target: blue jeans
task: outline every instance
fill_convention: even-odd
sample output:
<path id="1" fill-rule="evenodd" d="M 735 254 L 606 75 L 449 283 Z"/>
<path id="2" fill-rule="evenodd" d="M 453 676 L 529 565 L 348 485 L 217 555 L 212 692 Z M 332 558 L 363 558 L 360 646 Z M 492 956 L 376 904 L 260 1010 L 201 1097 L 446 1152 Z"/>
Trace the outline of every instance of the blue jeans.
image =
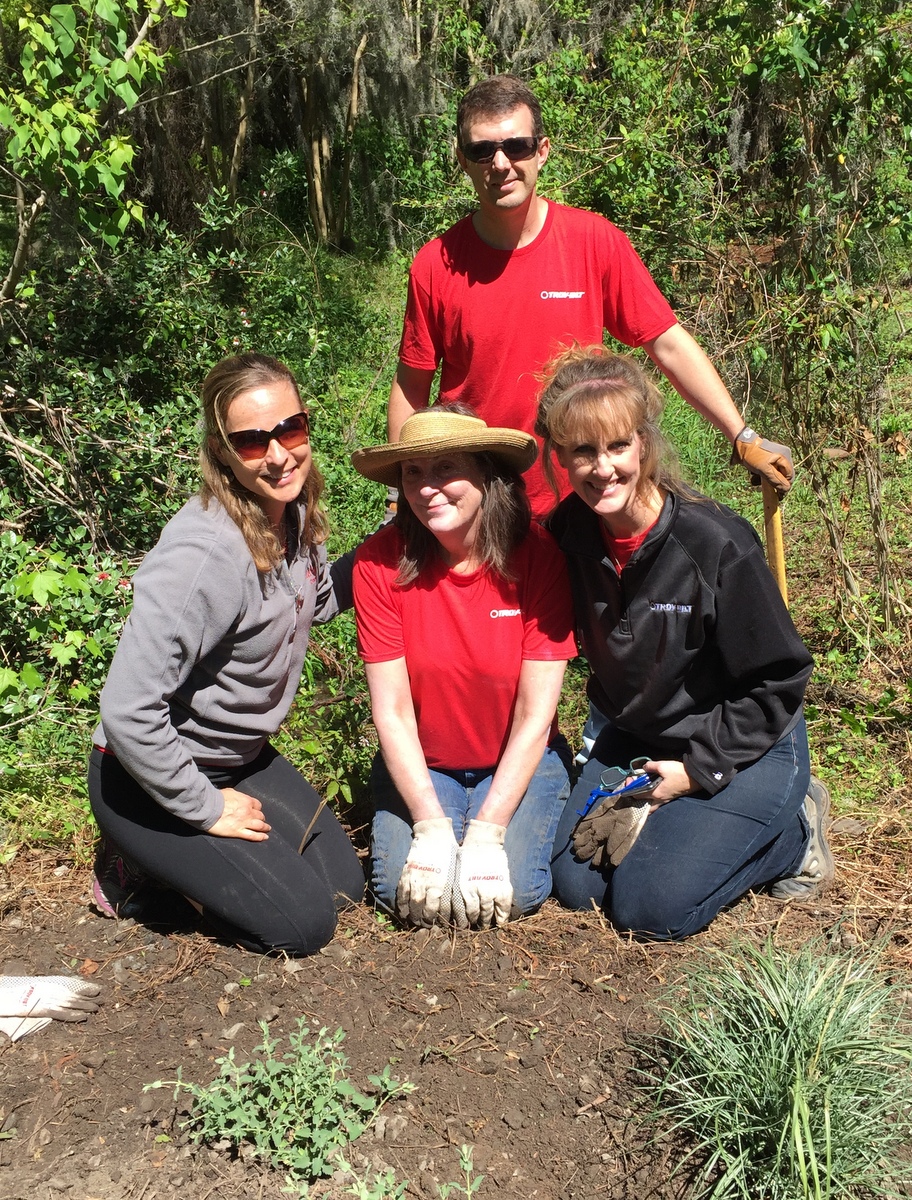
<path id="1" fill-rule="evenodd" d="M 755 763 L 739 771 L 730 784 L 712 797 L 702 791 L 670 801 L 650 814 L 637 841 L 619 865 L 598 870 L 574 857 L 570 839 L 580 811 L 606 766 L 626 766 L 634 756 L 653 756 L 648 745 L 610 724 L 600 734 L 590 758 L 568 802 L 558 828 L 552 866 L 556 896 L 564 906 L 574 909 L 602 908 L 618 928 L 658 940 L 676 940 L 691 935 L 707 925 L 721 909 L 747 891 L 799 872 L 810 834 L 802 806 L 811 773 L 804 719 Z"/>
<path id="2" fill-rule="evenodd" d="M 538 910 L 552 891 L 551 860 L 557 825 L 570 792 L 568 769 L 569 750 L 562 738 L 555 748 L 546 748 L 521 802 L 508 825 L 504 841 L 514 893 L 512 918 Z M 372 831 L 372 889 L 377 905 L 391 912 L 395 912 L 395 894 L 411 844 L 413 822 L 391 778 L 380 753 L 374 759 L 371 776 L 371 788 L 376 808 Z M 494 773 L 494 767 L 477 771 L 429 770 L 432 782 L 445 816 L 452 818 L 456 841 L 461 843 L 470 820 L 476 818 L 489 791 Z"/>

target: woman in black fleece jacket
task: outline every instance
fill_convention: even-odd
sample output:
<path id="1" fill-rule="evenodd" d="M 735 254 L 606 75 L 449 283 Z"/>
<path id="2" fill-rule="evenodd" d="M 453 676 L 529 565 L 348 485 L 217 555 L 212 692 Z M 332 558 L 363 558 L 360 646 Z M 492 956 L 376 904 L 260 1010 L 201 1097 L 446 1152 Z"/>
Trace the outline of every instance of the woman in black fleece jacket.
<path id="1" fill-rule="evenodd" d="M 556 896 L 570 908 L 603 907 L 618 927 L 658 939 L 679 939 L 697 931 L 746 890 L 771 883 L 780 898 L 808 899 L 833 870 L 823 834 L 829 803 L 823 786 L 811 779 L 802 704 L 813 661 L 790 620 L 752 527 L 734 512 L 684 487 L 668 465 L 659 423 L 662 398 L 633 360 L 595 347 L 569 350 L 550 364 L 535 431 L 544 438 L 545 469 L 553 474 L 552 454 L 567 471 L 573 491 L 546 522 L 568 559 L 581 647 L 592 670 L 588 691 L 593 707 L 607 719 L 565 810 L 556 838 L 553 871 Z M 604 769 L 642 757 L 658 780 L 642 830 L 620 862 L 596 866 L 574 854 L 573 831 Z"/>

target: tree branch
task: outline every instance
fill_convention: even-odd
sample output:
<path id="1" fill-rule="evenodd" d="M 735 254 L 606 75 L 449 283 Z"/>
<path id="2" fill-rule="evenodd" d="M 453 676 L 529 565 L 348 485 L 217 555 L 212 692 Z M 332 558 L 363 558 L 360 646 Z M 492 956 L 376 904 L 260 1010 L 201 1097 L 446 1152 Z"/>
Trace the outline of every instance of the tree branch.
<path id="1" fill-rule="evenodd" d="M 43 190 L 29 210 L 20 220 L 16 247 L 7 276 L 0 288 L 0 304 L 11 300 L 23 270 L 34 227 L 46 203 L 47 195 Z"/>
<path id="2" fill-rule="evenodd" d="M 150 29 L 155 22 L 155 19 L 163 8 L 164 0 L 156 0 L 156 2 L 148 13 L 145 20 L 132 44 L 127 49 L 124 54 L 124 61 L 129 62 L 135 55 L 140 45 L 145 41 Z"/>

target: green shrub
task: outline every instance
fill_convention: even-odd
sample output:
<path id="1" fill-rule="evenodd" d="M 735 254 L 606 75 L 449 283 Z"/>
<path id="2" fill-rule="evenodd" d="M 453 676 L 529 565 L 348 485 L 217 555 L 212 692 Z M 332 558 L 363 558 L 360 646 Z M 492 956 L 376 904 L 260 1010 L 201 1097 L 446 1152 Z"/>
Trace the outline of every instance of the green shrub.
<path id="1" fill-rule="evenodd" d="M 62 849 L 66 855 L 84 863 L 88 861 L 94 833 L 87 792 L 86 768 L 95 716 L 82 713 L 74 713 L 62 708 L 45 710 L 40 716 L 10 723 L 0 738 L 0 862 L 7 862 L 14 858 L 21 845 Z"/>
<path id="2" fill-rule="evenodd" d="M 900 1157 L 912 1134 L 912 1040 L 895 987 L 879 972 L 877 955 L 851 958 L 826 952 L 819 944 L 810 944 L 797 954 L 767 944 L 761 948 L 743 945 L 728 952 L 710 951 L 686 968 L 683 990 L 671 989 L 659 1007 L 663 1031 L 644 1078 L 655 1103 L 654 1117 L 665 1127 L 680 1132 L 690 1147 L 684 1161 L 696 1168 L 693 1195 L 750 1200 L 820 1200 L 824 1197 L 896 1196 L 909 1164 Z"/>
<path id="3" fill-rule="evenodd" d="M 60 551 L 44 550 L 10 531 L 0 534 L 0 623 L 6 632 L 0 659 L 0 714 L 11 720 L 57 703 L 94 708 L 131 602 L 129 565 L 85 550 L 79 562 Z"/>
<path id="4" fill-rule="evenodd" d="M 368 1097 L 356 1089 L 346 1077 L 347 1059 L 340 1047 L 344 1034 L 341 1029 L 330 1035 L 325 1027 L 309 1042 L 309 1029 L 301 1018 L 297 1029 L 288 1035 L 289 1049 L 278 1056 L 279 1039 L 270 1039 L 266 1022 L 261 1022 L 263 1039 L 249 1064 L 236 1064 L 233 1046 L 227 1055 L 216 1060 L 221 1071 L 210 1085 L 188 1083 L 179 1076 L 174 1082 L 156 1081 L 143 1089 L 173 1087 L 175 1099 L 186 1090 L 194 1102 L 188 1126 L 197 1141 L 228 1140 L 234 1148 L 253 1147 L 255 1154 L 288 1173 L 289 1179 L 298 1185 L 332 1173 L 339 1165 L 338 1153 L 362 1134 L 389 1098 L 413 1091 L 413 1085 L 392 1080 L 387 1066 L 380 1075 L 369 1077 L 374 1093 Z"/>

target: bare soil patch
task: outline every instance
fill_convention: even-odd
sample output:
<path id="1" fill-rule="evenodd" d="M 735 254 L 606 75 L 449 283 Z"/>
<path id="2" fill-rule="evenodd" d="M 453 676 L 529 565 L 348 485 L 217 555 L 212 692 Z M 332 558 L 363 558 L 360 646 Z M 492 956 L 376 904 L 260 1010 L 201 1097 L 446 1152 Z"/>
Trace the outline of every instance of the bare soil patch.
<path id="1" fill-rule="evenodd" d="M 514 1200 L 681 1197 L 685 1181 L 670 1176 L 679 1152 L 668 1140 L 652 1143 L 633 1076 L 636 1044 L 656 1027 L 649 1003 L 677 979 L 684 961 L 703 947 L 744 939 L 799 945 L 812 937 L 842 948 L 881 940 L 899 976 L 912 978 L 911 881 L 861 826 L 833 838 L 841 869 L 837 884 L 816 903 L 799 908 L 750 894 L 696 938 L 682 945 L 644 945 L 619 938 L 597 914 L 569 914 L 550 901 L 538 916 L 483 935 L 396 930 L 363 907 L 343 915 L 336 938 L 322 953 L 303 961 L 261 958 L 207 938 L 183 908 L 155 914 L 168 922 L 104 921 L 91 909 L 88 871 L 47 852 L 20 855 L 0 890 L 0 972 L 10 974 L 88 973 L 104 987 L 104 1006 L 83 1025 L 58 1024 L 0 1049 L 0 1196 L 15 1200 L 68 1196 L 88 1200 L 281 1198 L 284 1179 L 262 1163 L 191 1143 L 181 1128 L 187 1104 L 165 1089 L 143 1093 L 143 1085 L 183 1072 L 186 1078 L 205 1084 L 217 1074 L 216 1059 L 232 1047 L 242 1063 L 261 1039 L 260 1020 L 283 1039 L 303 1015 L 312 1029 L 343 1027 L 352 1081 L 360 1086 L 391 1062 L 393 1074 L 417 1088 L 385 1109 L 375 1128 L 353 1146 L 350 1158 L 364 1174 L 389 1167 L 409 1183 L 409 1196 L 435 1199 L 438 1184 L 459 1179 L 459 1146 L 469 1143 L 485 1180 L 477 1195 Z M 315 1183 L 312 1195 L 334 1199 L 347 1194 L 340 1180 Z"/>

